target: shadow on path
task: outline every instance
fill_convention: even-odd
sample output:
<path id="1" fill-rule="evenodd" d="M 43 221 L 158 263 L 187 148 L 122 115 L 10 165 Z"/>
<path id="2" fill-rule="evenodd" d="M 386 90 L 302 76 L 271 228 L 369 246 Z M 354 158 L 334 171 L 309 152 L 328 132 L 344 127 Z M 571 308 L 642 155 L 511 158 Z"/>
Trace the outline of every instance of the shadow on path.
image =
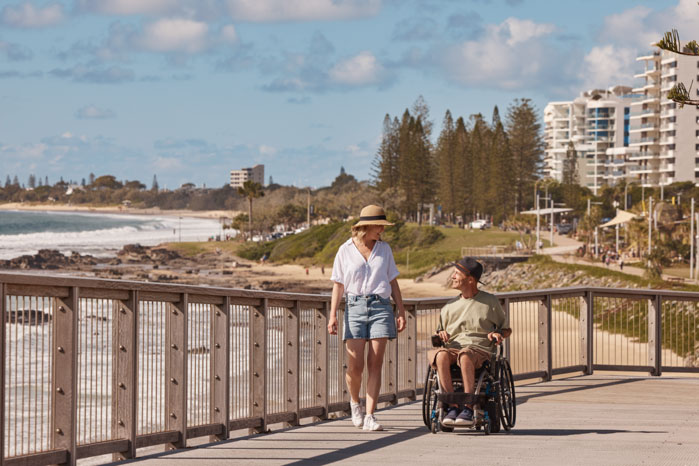
<path id="1" fill-rule="evenodd" d="M 529 394 L 523 394 L 515 388 L 515 392 L 516 404 L 518 405 L 526 403 L 530 399 L 560 394 L 580 391 L 593 389 L 624 384 L 633 382 L 637 382 L 643 379 L 624 379 L 596 384 L 575 386 L 576 387 L 557 390 L 545 391 Z M 551 382 L 543 382 L 547 384 Z"/>

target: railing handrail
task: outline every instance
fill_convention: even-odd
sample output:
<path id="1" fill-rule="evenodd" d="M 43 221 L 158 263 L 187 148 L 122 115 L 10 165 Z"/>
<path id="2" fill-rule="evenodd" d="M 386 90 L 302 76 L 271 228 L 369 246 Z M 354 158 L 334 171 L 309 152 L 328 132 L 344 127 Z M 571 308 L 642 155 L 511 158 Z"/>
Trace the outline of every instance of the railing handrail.
<path id="1" fill-rule="evenodd" d="M 51 380 L 52 406 L 60 406 L 63 411 L 52 414 L 52 448 L 33 454 L 32 464 L 73 463 L 78 458 L 113 452 L 123 458 L 133 457 L 137 448 L 165 443 L 178 447 L 186 445 L 186 438 L 209 435 L 227 438 L 229 429 L 248 428 L 264 432 L 268 423 L 296 422 L 303 417 L 325 418 L 330 412 L 350 409 L 346 392 L 342 396 L 344 352 L 339 338 L 330 338 L 326 331 L 331 294 L 292 293 L 169 283 L 154 283 L 60 275 L 0 272 L 1 348 L 9 347 L 11 324 L 16 340 L 19 317 L 31 319 L 33 314 L 47 308 L 14 305 L 8 300 L 30 296 L 54 299 L 55 303 L 46 330 L 54 338 L 41 357 L 61 358 L 62 364 Z M 590 374 L 594 369 L 647 371 L 659 376 L 663 366 L 663 301 L 699 302 L 699 292 L 669 290 L 577 286 L 494 293 L 510 316 L 521 301 L 526 304 L 520 309 L 533 309 L 535 366 L 523 365 L 515 377 L 550 379 L 552 375 L 582 371 Z M 104 345 L 114 358 L 112 395 L 122 403 L 112 413 L 112 424 L 118 419 L 120 427 L 113 427 L 111 440 L 101 442 L 90 436 L 78 446 L 75 413 L 81 409 L 76 397 L 79 347 L 82 355 L 94 350 L 80 346 L 80 333 L 93 321 L 111 320 L 112 341 Z M 441 306 L 459 295 L 452 289 L 445 297 L 405 298 L 408 322 L 407 330 L 387 348 L 386 387 L 378 400 L 395 403 L 400 399 L 413 399 L 421 392 L 418 367 L 424 363 L 425 335 L 434 330 L 433 319 Z M 161 402 L 174 421 L 151 433 L 137 433 L 136 421 L 139 415 L 128 407 L 149 403 L 138 399 L 139 356 L 150 357 L 149 351 L 140 352 L 139 317 L 147 318 L 149 300 L 164 305 L 154 312 L 167 317 L 159 331 L 167 337 L 157 350 L 171 355 L 163 369 L 165 384 L 176 403 Z M 644 329 L 647 333 L 648 359 L 639 362 L 594 361 L 593 326 L 598 324 L 595 312 L 615 314 L 624 299 L 643 303 Z M 552 346 L 553 313 L 565 305 L 572 306 L 578 341 L 571 340 L 580 352 L 577 360 L 555 361 Z M 251 410 L 233 414 L 228 399 L 233 382 L 230 359 L 233 350 L 242 350 L 247 376 L 236 375 L 237 383 L 250 389 L 240 403 Z M 190 377 L 193 386 L 205 378 L 206 382 L 195 389 L 211 392 L 202 404 L 217 412 L 189 425 L 186 411 L 200 401 L 188 400 Z M 266 376 L 269 361 L 275 362 L 274 371 L 282 370 L 284 396 L 281 405 L 268 390 L 277 390 L 279 372 Z M 187 361 L 201 353 L 211 368 L 199 368 L 198 377 L 188 376 Z M 0 352 L 0 374 L 11 373 L 22 365 Z M 112 300 L 115 306 L 98 312 L 86 302 L 95 299 Z M 8 415 L 0 402 L 0 453 L 5 454 L 3 428 Z M 666 370 L 699 372 L 699 368 L 685 367 L 680 363 Z M 192 326 L 198 328 L 191 338 L 204 337 L 190 342 L 188 328 L 190 317 Z M 74 417 L 65 424 L 55 423 L 59 417 L 69 413 Z M 331 400 L 329 387 L 332 382 L 339 397 Z M 5 384 L 0 384 L 2 398 L 10 394 Z M 82 367 L 94 365 L 94 359 L 82 359 Z M 612 303 L 596 309 L 595 299 Z M 240 339 L 232 345 L 232 327 Z M 277 350 L 276 356 L 267 356 L 269 347 Z M 509 358 L 511 338 L 504 346 Z M 304 399 L 299 386 L 301 378 L 304 384 Z M 267 403 L 278 402 L 268 409 Z"/>

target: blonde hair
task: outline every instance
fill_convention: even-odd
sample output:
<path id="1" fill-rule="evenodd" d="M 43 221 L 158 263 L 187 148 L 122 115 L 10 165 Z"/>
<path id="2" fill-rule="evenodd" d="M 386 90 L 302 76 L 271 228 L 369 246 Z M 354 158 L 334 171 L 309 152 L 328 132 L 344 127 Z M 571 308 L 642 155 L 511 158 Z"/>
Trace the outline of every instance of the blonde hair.
<path id="1" fill-rule="evenodd" d="M 352 238 L 356 238 L 355 237 L 361 241 L 363 241 L 366 235 L 369 228 L 375 226 L 382 226 L 378 225 L 368 224 L 370 225 L 355 225 L 351 227 Z M 379 241 L 381 241 L 381 237 L 379 235 Z"/>
<path id="2" fill-rule="evenodd" d="M 360 240 L 363 240 L 367 232 L 367 225 L 363 225 L 359 226 L 355 225 L 350 228 L 352 229 L 351 230 L 352 238 L 356 238 Z"/>

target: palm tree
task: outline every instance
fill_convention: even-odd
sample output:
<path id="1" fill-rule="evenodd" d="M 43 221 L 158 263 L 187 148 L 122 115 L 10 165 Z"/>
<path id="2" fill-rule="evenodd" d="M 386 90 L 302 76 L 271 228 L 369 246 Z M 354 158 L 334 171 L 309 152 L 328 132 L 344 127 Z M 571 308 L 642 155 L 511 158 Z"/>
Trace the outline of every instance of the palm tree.
<path id="1" fill-rule="evenodd" d="M 242 187 L 238 187 L 237 193 L 242 196 L 247 198 L 249 203 L 249 210 L 248 219 L 249 227 L 248 231 L 249 239 L 251 238 L 252 226 L 252 211 L 253 199 L 265 196 L 264 195 L 263 189 L 261 184 L 253 181 L 249 180 L 244 182 Z"/>

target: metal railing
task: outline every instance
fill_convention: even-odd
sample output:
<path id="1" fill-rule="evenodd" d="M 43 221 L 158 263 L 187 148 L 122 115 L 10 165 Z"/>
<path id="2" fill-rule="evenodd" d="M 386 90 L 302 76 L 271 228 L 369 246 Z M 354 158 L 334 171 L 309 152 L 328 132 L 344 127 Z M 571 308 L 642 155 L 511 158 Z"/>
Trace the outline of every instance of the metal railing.
<path id="1" fill-rule="evenodd" d="M 350 404 L 344 381 L 345 357 L 340 339 L 326 332 L 330 296 L 78 278 L 0 273 L 1 355 L 0 446 L 3 464 L 75 464 L 77 459 L 112 454 L 114 459 L 134 458 L 139 448 L 160 445 L 178 449 L 195 437 L 227 438 L 230 431 L 241 429 L 264 433 L 271 424 L 297 425 L 302 418 L 324 419 L 333 412 L 347 412 Z M 516 379 L 537 378 L 547 380 L 557 374 L 603 370 L 645 371 L 658 376 L 664 371 L 699 372 L 699 293 L 666 291 L 589 288 L 568 288 L 497 294 L 515 332 L 505 345 Z M 380 402 L 396 404 L 401 399 L 413 400 L 422 392 L 430 336 L 437 326 L 440 309 L 450 298 L 406 300 L 407 329 L 386 347 Z"/>

